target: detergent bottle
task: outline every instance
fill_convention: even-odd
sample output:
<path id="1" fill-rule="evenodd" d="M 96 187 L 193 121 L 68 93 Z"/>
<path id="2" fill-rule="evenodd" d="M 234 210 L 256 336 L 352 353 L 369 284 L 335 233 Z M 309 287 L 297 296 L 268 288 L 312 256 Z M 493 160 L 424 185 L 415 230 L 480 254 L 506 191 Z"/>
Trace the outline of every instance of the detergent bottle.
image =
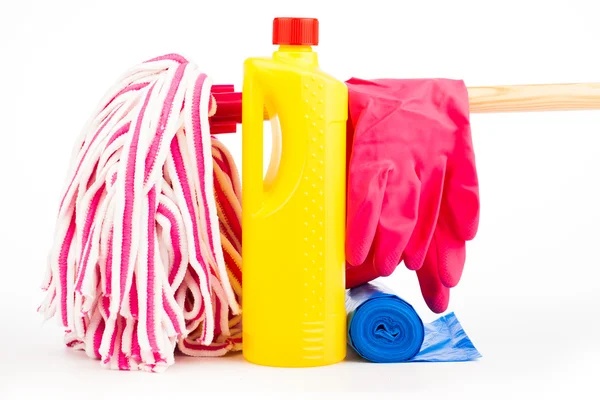
<path id="1" fill-rule="evenodd" d="M 273 44 L 280 45 L 270 58 L 250 58 L 245 61 L 242 102 L 242 202 L 243 244 L 242 248 L 243 278 L 243 354 L 248 361 L 262 365 L 286 367 L 305 367 L 331 364 L 344 360 L 346 349 L 345 279 L 345 178 L 347 99 L 347 85 L 320 70 L 317 55 L 311 47 L 318 44 L 318 20 L 309 18 L 275 18 L 273 22 Z M 263 175 L 263 148 L 263 122 L 265 118 L 278 121 L 279 129 L 274 129 L 272 150 L 268 172 Z"/>

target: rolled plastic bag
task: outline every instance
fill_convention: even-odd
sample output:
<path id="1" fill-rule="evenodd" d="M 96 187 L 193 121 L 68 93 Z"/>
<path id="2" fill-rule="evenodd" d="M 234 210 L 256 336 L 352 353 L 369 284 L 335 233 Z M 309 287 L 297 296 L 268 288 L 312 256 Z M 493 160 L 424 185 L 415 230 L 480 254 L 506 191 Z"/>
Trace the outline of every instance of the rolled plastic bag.
<path id="1" fill-rule="evenodd" d="M 471 361 L 481 357 L 481 355 L 470 340 L 453 312 L 443 316 L 428 324 L 424 324 L 418 314 L 410 304 L 395 294 L 381 283 L 369 283 L 347 290 L 346 301 L 348 332 L 348 343 L 363 359 L 379 363 L 419 362 L 448 362 Z"/>

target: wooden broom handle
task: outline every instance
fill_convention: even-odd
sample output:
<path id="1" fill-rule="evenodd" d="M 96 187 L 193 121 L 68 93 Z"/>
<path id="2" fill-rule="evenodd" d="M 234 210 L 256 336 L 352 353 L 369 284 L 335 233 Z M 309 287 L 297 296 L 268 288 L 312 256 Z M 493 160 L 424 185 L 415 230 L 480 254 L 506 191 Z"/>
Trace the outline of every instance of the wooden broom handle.
<path id="1" fill-rule="evenodd" d="M 575 84 L 549 84 L 477 87 L 469 87 L 468 90 L 471 113 L 520 112 L 527 111 L 559 111 L 600 109 L 600 83 L 577 83 Z"/>

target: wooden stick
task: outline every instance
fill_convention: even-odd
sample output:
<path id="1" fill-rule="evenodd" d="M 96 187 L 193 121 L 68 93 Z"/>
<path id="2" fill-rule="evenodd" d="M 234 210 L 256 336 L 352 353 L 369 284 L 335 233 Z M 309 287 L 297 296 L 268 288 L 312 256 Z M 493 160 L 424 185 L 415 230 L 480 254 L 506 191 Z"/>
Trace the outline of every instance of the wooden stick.
<path id="1" fill-rule="evenodd" d="M 470 107 L 471 113 L 523 112 L 528 111 L 559 111 L 600 109 L 600 83 L 578 83 L 576 84 L 553 84 L 477 87 L 468 88 Z"/>

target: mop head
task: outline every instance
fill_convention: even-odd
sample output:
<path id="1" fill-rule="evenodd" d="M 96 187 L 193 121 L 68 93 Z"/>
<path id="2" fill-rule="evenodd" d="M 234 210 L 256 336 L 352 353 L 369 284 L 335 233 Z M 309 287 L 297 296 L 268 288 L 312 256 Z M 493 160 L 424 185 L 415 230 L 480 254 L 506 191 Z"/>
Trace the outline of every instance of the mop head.
<path id="1" fill-rule="evenodd" d="M 127 72 L 105 96 L 88 122 L 75 145 L 65 188 L 60 203 L 55 235 L 43 288 L 47 291 L 40 309 L 47 319 L 56 315 L 64 328 L 67 346 L 82 350 L 110 369 L 161 371 L 173 363 L 175 349 L 192 356 L 219 356 L 241 347 L 241 271 L 240 182 L 231 156 L 220 142 L 210 136 L 208 119 L 216 112 L 216 104 L 211 94 L 211 81 L 197 66 L 178 55 L 166 55 L 145 62 Z"/>

